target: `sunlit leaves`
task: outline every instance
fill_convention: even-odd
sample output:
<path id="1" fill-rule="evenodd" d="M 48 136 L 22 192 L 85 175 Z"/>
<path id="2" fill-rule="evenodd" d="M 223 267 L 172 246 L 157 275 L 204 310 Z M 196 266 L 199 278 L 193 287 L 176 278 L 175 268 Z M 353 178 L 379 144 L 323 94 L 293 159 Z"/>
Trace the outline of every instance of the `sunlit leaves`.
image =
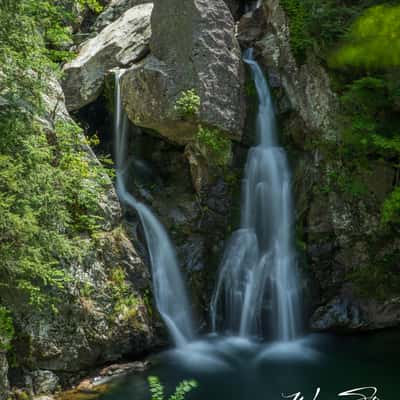
<path id="1" fill-rule="evenodd" d="M 381 220 L 384 225 L 393 224 L 400 224 L 400 187 L 398 186 L 388 197 L 383 204 Z"/>
<path id="2" fill-rule="evenodd" d="M 400 66 L 400 6 L 389 6 L 381 5 L 369 9 L 355 22 L 347 36 L 344 44 L 330 59 L 330 64 L 335 67 L 340 67 L 351 66 L 382 69 L 383 68 L 392 68 Z"/>
<path id="3" fill-rule="evenodd" d="M 187 394 L 191 391 L 198 386 L 197 382 L 193 380 L 185 380 L 178 384 L 174 394 L 173 394 L 167 399 L 172 400 L 184 400 Z M 164 388 L 160 381 L 158 377 L 150 376 L 148 379 L 150 391 L 152 395 L 151 400 L 165 400 Z"/>

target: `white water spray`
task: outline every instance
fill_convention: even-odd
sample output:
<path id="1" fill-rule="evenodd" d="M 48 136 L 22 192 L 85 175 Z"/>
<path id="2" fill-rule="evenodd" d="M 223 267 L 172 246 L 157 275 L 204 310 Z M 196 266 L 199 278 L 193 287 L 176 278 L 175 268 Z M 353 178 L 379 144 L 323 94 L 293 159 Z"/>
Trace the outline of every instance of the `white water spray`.
<path id="1" fill-rule="evenodd" d="M 295 338 L 298 332 L 299 304 L 299 289 L 294 246 L 292 240 L 293 225 L 292 214 L 291 179 L 286 155 L 283 149 L 278 146 L 275 114 L 269 88 L 261 68 L 254 59 L 252 48 L 245 53 L 244 61 L 250 66 L 259 99 L 256 129 L 258 145 L 249 151 L 243 184 L 242 215 L 241 228 L 234 233 L 224 254 L 216 287 L 211 304 L 212 325 L 215 332 L 221 326 L 229 332 L 243 336 L 262 336 L 266 330 L 274 339 L 287 341 Z"/>
<path id="2" fill-rule="evenodd" d="M 121 201 L 137 211 L 144 230 L 152 270 L 153 288 L 156 305 L 176 345 L 181 347 L 195 338 L 191 311 L 185 287 L 178 264 L 173 246 L 164 228 L 146 205 L 136 200 L 127 190 L 125 184 L 126 172 L 128 120 L 123 110 L 121 98 L 120 80 L 123 72 L 118 71 L 115 75 L 115 124 L 116 182 L 117 192 Z"/>

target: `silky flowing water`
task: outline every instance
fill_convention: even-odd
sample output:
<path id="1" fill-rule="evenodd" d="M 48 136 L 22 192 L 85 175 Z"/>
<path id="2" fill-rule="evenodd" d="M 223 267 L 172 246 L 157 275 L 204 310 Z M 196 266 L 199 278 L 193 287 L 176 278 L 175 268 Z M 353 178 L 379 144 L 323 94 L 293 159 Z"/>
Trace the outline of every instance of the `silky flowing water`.
<path id="1" fill-rule="evenodd" d="M 116 167 L 116 185 L 118 195 L 122 203 L 136 210 L 138 214 L 144 230 L 152 270 L 153 292 L 157 308 L 161 315 L 176 346 L 183 346 L 195 338 L 191 310 L 181 272 L 178 265 L 174 248 L 165 230 L 162 225 L 148 207 L 139 201 L 127 191 L 125 182 L 128 177 L 126 164 L 127 150 L 128 119 L 123 111 L 121 97 L 120 80 L 123 72 L 117 71 L 115 77 L 115 145 Z"/>
<path id="2" fill-rule="evenodd" d="M 249 150 L 242 190 L 241 227 L 233 235 L 225 252 L 220 269 L 215 292 L 211 303 L 212 323 L 214 332 L 227 331 L 244 337 L 257 336 L 268 337 L 276 340 L 287 341 L 294 339 L 299 332 L 300 302 L 296 257 L 293 240 L 293 210 L 290 173 L 285 151 L 278 143 L 274 108 L 268 85 L 262 70 L 254 59 L 252 48 L 245 52 L 244 61 L 249 65 L 257 91 L 259 102 L 256 125 L 256 134 L 257 146 Z"/>

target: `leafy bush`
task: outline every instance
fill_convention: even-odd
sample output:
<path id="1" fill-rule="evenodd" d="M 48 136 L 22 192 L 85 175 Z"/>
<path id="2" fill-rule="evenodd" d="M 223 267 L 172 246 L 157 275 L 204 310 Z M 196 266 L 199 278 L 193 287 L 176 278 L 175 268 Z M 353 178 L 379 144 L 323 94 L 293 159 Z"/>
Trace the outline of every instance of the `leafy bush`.
<path id="1" fill-rule="evenodd" d="M 80 128 L 74 122 L 57 120 L 55 110 L 48 110 L 43 103 L 43 95 L 53 88 L 48 87 L 48 76 L 54 76 L 57 67 L 48 57 L 48 53 L 41 35 L 44 22 L 34 15 L 41 8 L 50 4 L 42 1 L 22 0 L 4 3 L 0 9 L 0 66 L 0 250 L 0 280 L 4 289 L 25 295 L 30 303 L 39 306 L 50 306 L 69 281 L 66 265 L 84 261 L 92 252 L 93 241 L 87 240 L 102 228 L 103 214 L 99 204 L 108 182 L 104 168 L 91 158 L 85 150 L 87 143 Z M 42 123 L 45 118 L 49 124 Z"/>
<path id="2" fill-rule="evenodd" d="M 227 165 L 229 163 L 231 155 L 231 144 L 230 140 L 223 136 L 223 134 L 217 129 L 205 128 L 200 125 L 198 130 L 197 137 L 198 142 L 200 146 L 205 148 L 205 156 L 210 157 L 210 161 L 218 166 L 222 167 Z"/>
<path id="3" fill-rule="evenodd" d="M 179 98 L 175 104 L 175 109 L 178 114 L 183 118 L 196 116 L 200 110 L 201 100 L 194 89 L 190 89 L 182 92 Z"/>
<path id="4" fill-rule="evenodd" d="M 10 342 L 14 335 L 14 329 L 12 319 L 7 309 L 2 306 L 0 306 L 0 351 L 4 350 L 8 350 L 10 346 Z"/>
<path id="5" fill-rule="evenodd" d="M 381 220 L 383 225 L 394 224 L 400 224 L 400 186 L 397 186 L 389 196 L 384 202 L 382 210 Z"/>
<path id="6" fill-rule="evenodd" d="M 72 30 L 71 26 L 76 23 L 77 15 L 74 15 L 74 10 L 79 9 L 87 9 L 96 13 L 100 12 L 103 8 L 98 0 L 66 0 L 62 1 L 40 0 L 17 0 L 9 1 L 3 0 L 2 7 L 9 13 L 13 13 L 16 18 L 24 24 L 28 23 L 35 27 L 38 31 L 46 46 L 43 50 L 49 58 L 56 62 L 64 61 L 70 59 L 73 55 L 68 51 L 68 47 L 72 44 Z"/>
<path id="7" fill-rule="evenodd" d="M 319 58 L 324 58 L 332 45 L 345 35 L 348 26 L 362 11 L 368 5 L 368 1 L 358 0 L 354 1 L 316 0 L 281 0 L 281 3 L 289 19 L 290 37 L 291 48 L 296 59 L 299 63 L 304 63 L 307 51 L 312 50 Z"/>
<path id="8" fill-rule="evenodd" d="M 172 400 L 184 400 L 187 394 L 192 390 L 198 386 L 196 381 L 192 380 L 183 380 L 177 387 L 174 394 L 173 394 L 167 399 Z M 152 396 L 151 400 L 165 400 L 164 388 L 160 381 L 158 377 L 150 376 L 148 380 L 149 385 Z"/>
<path id="9" fill-rule="evenodd" d="M 400 67 L 400 6 L 379 5 L 368 9 L 352 26 L 349 32 L 346 36 L 346 40 L 344 44 L 338 51 L 334 53 L 330 60 L 331 65 L 336 66 L 359 66 L 378 69 Z"/>
<path id="10" fill-rule="evenodd" d="M 313 42 L 308 30 L 308 15 L 303 0 L 282 0 L 281 3 L 285 10 L 289 18 L 290 34 L 290 41 L 292 50 L 295 57 L 300 63 L 305 60 L 307 50 L 312 46 Z"/>

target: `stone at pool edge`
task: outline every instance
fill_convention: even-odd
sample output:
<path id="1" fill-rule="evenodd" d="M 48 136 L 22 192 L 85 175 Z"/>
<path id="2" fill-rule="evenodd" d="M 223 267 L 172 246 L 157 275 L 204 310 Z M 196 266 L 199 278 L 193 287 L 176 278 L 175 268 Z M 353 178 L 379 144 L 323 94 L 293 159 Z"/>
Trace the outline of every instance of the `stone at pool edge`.
<path id="1" fill-rule="evenodd" d="M 49 396 L 41 396 L 33 400 L 88 400 L 96 398 L 101 394 L 106 392 L 110 389 L 111 385 L 116 379 L 133 372 L 142 372 L 149 368 L 151 364 L 149 360 L 142 361 L 135 361 L 130 363 L 120 364 L 113 364 L 103 368 L 94 376 L 90 378 L 86 378 L 79 383 L 76 387 L 71 390 L 60 393 L 53 397 Z"/>

